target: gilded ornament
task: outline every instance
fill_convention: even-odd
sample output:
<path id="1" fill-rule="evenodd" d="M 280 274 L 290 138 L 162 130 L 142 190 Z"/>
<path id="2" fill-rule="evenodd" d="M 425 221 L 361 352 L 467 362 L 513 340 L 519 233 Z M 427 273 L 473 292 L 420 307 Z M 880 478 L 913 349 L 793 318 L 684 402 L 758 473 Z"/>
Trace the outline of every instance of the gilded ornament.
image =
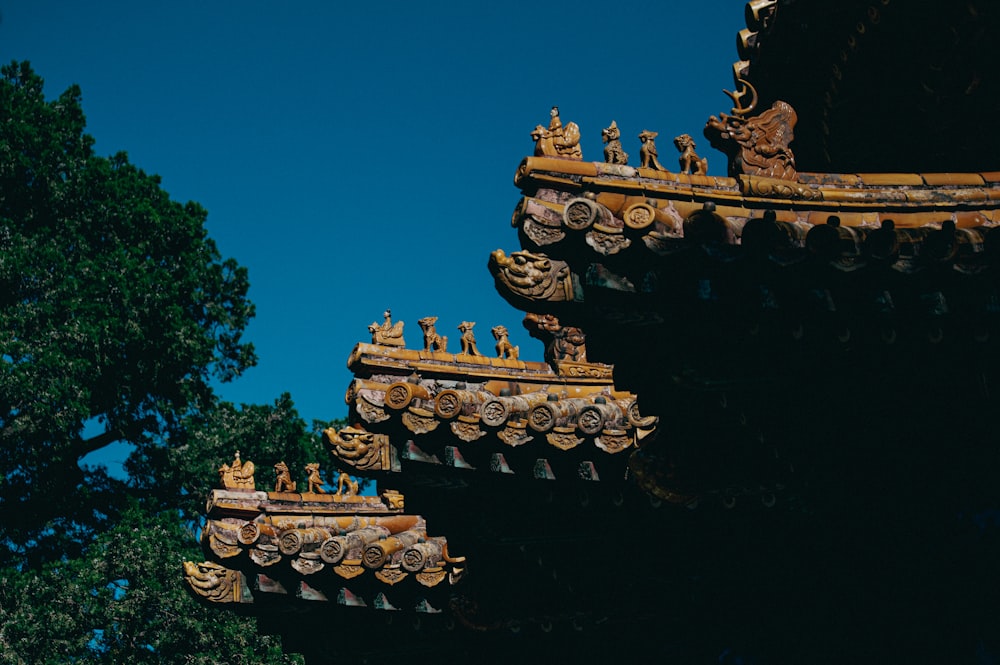
<path id="1" fill-rule="evenodd" d="M 707 163 L 707 158 L 699 157 L 695 152 L 696 143 L 689 134 L 683 134 L 674 138 L 674 144 L 680 153 L 679 158 L 680 172 L 685 174 L 706 175 L 708 170 Z"/>
<path id="2" fill-rule="evenodd" d="M 347 537 L 341 535 L 329 538 L 322 542 L 318 551 L 321 559 L 325 562 L 331 564 L 339 563 L 347 553 Z"/>
<path id="3" fill-rule="evenodd" d="M 634 230 L 642 230 L 652 225 L 655 220 L 655 209 L 650 205 L 646 203 L 637 203 L 630 206 L 623 212 L 622 219 L 627 227 Z"/>
<path id="4" fill-rule="evenodd" d="M 563 213 L 563 222 L 568 228 L 578 231 L 589 228 L 600 216 L 600 212 L 597 203 L 585 198 L 574 198 L 566 203 Z"/>
<path id="5" fill-rule="evenodd" d="M 347 427 L 339 431 L 329 428 L 323 431 L 323 439 L 334 456 L 340 460 L 360 470 L 391 470 L 391 453 L 386 436 L 374 434 L 359 428 Z"/>
<path id="6" fill-rule="evenodd" d="M 404 347 L 405 343 L 403 337 L 403 332 L 404 322 L 401 321 L 394 324 L 391 318 L 391 310 L 387 308 L 383 314 L 384 320 L 381 324 L 374 322 L 367 327 L 372 336 L 372 344 L 378 344 L 387 346 Z"/>
<path id="7" fill-rule="evenodd" d="M 509 340 L 509 331 L 504 325 L 497 325 L 492 328 L 492 334 L 497 341 L 496 345 L 496 349 L 499 359 L 508 358 L 514 360 L 518 360 L 519 348 L 511 344 Z"/>
<path id="8" fill-rule="evenodd" d="M 324 483 L 319 471 L 320 465 L 314 462 L 305 465 L 305 470 L 307 474 L 308 490 L 309 493 L 317 493 L 324 494 L 328 492 L 322 487 Z"/>
<path id="9" fill-rule="evenodd" d="M 267 567 L 277 563 L 282 559 L 281 554 L 273 546 L 266 549 L 262 546 L 258 546 L 249 550 L 250 559 L 257 565 L 263 567 Z"/>
<path id="10" fill-rule="evenodd" d="M 658 152 L 655 143 L 655 139 L 658 135 L 658 132 L 644 130 L 638 135 L 641 142 L 641 148 L 640 152 L 641 158 L 641 166 L 644 168 L 651 168 L 658 171 L 667 171 L 667 169 L 660 164 L 658 160 Z"/>
<path id="11" fill-rule="evenodd" d="M 438 317 L 434 316 L 429 316 L 419 320 L 418 323 L 423 331 L 424 341 L 424 350 L 428 352 L 435 351 L 445 353 L 446 351 L 448 338 L 437 333 L 435 327 Z"/>
<path id="12" fill-rule="evenodd" d="M 351 563 L 343 563 L 334 567 L 333 570 L 339 576 L 345 579 L 351 579 L 364 573 L 365 568 L 359 564 L 361 562 L 353 562 Z"/>
<path id="13" fill-rule="evenodd" d="M 749 176 L 741 176 L 740 181 L 746 195 L 774 198 L 808 200 L 823 200 L 823 190 L 813 188 L 795 181 L 768 179 Z"/>
<path id="14" fill-rule="evenodd" d="M 292 481 L 288 467 L 284 461 L 279 461 L 274 467 L 276 476 L 275 487 L 275 492 L 295 492 L 296 488 L 296 482 Z"/>
<path id="15" fill-rule="evenodd" d="M 611 164 L 626 165 L 628 160 L 628 155 L 623 149 L 620 139 L 621 133 L 616 123 L 613 119 L 610 126 L 602 130 L 602 141 L 605 145 L 604 150 L 604 154 L 605 162 Z"/>
<path id="16" fill-rule="evenodd" d="M 565 239 L 566 235 L 560 227 L 553 227 L 537 223 L 534 219 L 526 218 L 522 226 L 522 230 L 527 237 L 536 245 L 540 247 L 557 243 Z"/>
<path id="17" fill-rule="evenodd" d="M 208 539 L 210 549 L 214 554 L 220 558 L 228 558 L 236 556 L 240 554 L 242 550 L 235 542 L 226 542 L 219 538 L 215 532 L 209 534 Z"/>
<path id="18" fill-rule="evenodd" d="M 448 574 L 445 570 L 439 568 L 435 569 L 427 569 L 415 575 L 417 581 L 422 585 L 429 588 L 436 586 L 442 582 Z M 458 572 L 452 584 L 456 583 L 462 569 L 456 569 Z"/>
<path id="19" fill-rule="evenodd" d="M 609 453 L 614 454 L 626 449 L 632 444 L 632 437 L 627 431 L 621 430 L 604 430 L 599 437 L 595 437 L 594 443 L 599 448 Z"/>
<path id="20" fill-rule="evenodd" d="M 580 139 L 580 130 L 576 123 L 570 122 L 563 126 L 559 114 L 559 107 L 553 106 L 550 112 L 550 122 L 547 129 L 540 124 L 531 132 L 531 136 L 535 141 L 534 155 L 539 156 L 551 156 L 582 160 L 582 151 L 579 145 Z"/>
<path id="21" fill-rule="evenodd" d="M 390 585 L 394 585 L 407 577 L 408 573 L 397 567 L 388 566 L 379 570 L 375 574 L 376 578 L 386 584 Z"/>
<path id="22" fill-rule="evenodd" d="M 341 473 L 338 477 L 338 490 L 334 495 L 335 499 L 340 500 L 345 497 L 354 497 L 358 495 L 359 487 L 358 482 L 353 479 L 348 473 Z"/>
<path id="23" fill-rule="evenodd" d="M 526 433 L 526 427 L 524 423 L 509 423 L 502 429 L 497 432 L 497 437 L 504 443 L 512 447 L 516 447 L 528 443 L 534 438 Z"/>
<path id="24" fill-rule="evenodd" d="M 381 405 L 373 403 L 362 396 L 359 396 L 355 404 L 356 410 L 365 422 L 372 423 L 379 423 L 389 419 L 390 416 Z"/>
<path id="25" fill-rule="evenodd" d="M 467 422 L 460 419 L 450 423 L 450 427 L 455 436 L 466 442 L 471 442 L 477 440 L 486 434 L 479 426 L 477 422 Z"/>
<path id="26" fill-rule="evenodd" d="M 461 334 L 462 354 L 477 356 L 481 355 L 476 348 L 476 342 L 473 330 L 475 322 L 464 321 L 457 327 Z"/>
<path id="27" fill-rule="evenodd" d="M 230 464 L 224 464 L 218 469 L 221 484 L 224 489 L 238 489 L 255 490 L 254 473 L 254 464 L 250 461 L 242 462 L 240 458 L 240 451 L 236 450 L 234 457 L 234 461 Z"/>
<path id="28" fill-rule="evenodd" d="M 625 237 L 617 228 L 614 233 L 609 233 L 595 228 L 587 232 L 586 237 L 586 243 L 599 253 L 605 256 L 614 255 L 627 248 L 631 245 L 631 240 Z"/>
<path id="29" fill-rule="evenodd" d="M 260 529 L 256 522 L 247 522 L 238 530 L 238 539 L 241 544 L 246 545 L 252 545 L 257 542 L 260 536 Z"/>
<path id="30" fill-rule="evenodd" d="M 520 251 L 512 252 L 509 257 L 501 250 L 496 250 L 491 254 L 490 267 L 496 279 L 515 295 L 532 300 L 572 301 L 575 295 L 572 277 L 566 262 L 552 260 L 542 254 Z"/>
<path id="31" fill-rule="evenodd" d="M 302 575 L 311 575 L 322 570 L 326 566 L 322 561 L 309 558 L 297 557 L 291 560 L 291 567 Z"/>
<path id="32" fill-rule="evenodd" d="M 401 420 L 405 427 L 414 434 L 426 434 L 436 429 L 441 422 L 430 412 L 425 412 L 421 409 L 414 409 L 412 408 L 402 413 Z"/>
<path id="33" fill-rule="evenodd" d="M 751 175 L 790 180 L 797 179 L 794 156 L 790 146 L 794 138 L 794 127 L 797 121 L 797 114 L 789 104 L 781 100 L 775 101 L 771 108 L 757 116 L 746 117 L 756 103 L 756 96 L 752 105 L 746 108 L 740 107 L 734 110 L 735 115 L 721 114 L 719 118 L 710 116 L 704 131 L 714 147 L 729 155 L 729 176 Z"/>
<path id="34" fill-rule="evenodd" d="M 549 444 L 561 450 L 569 450 L 577 446 L 585 440 L 575 434 L 574 428 L 564 427 L 555 427 L 552 431 L 546 434 L 546 439 Z"/>
<path id="35" fill-rule="evenodd" d="M 241 586 L 240 575 L 238 571 L 230 570 L 216 563 L 210 562 L 195 563 L 190 561 L 184 561 L 183 566 L 185 579 L 194 593 L 210 602 L 217 603 L 228 603 L 241 602 Z"/>
<path id="36" fill-rule="evenodd" d="M 547 362 L 552 363 L 559 361 L 570 361 L 578 363 L 586 363 L 585 335 L 579 327 L 562 326 L 556 316 L 549 314 L 543 314 L 527 313 L 524 319 L 524 324 L 531 336 L 542 341 L 545 345 L 545 358 Z"/>
<path id="37" fill-rule="evenodd" d="M 396 490 L 385 490 L 381 495 L 385 500 L 388 507 L 395 510 L 403 510 L 405 505 L 405 498 L 403 494 Z"/>

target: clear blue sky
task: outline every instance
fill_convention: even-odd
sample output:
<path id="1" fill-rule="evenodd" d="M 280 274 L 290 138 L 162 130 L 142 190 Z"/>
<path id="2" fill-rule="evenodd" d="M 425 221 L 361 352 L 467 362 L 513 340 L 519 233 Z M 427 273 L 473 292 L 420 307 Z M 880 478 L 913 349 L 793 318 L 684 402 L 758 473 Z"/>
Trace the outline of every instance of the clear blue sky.
<path id="1" fill-rule="evenodd" d="M 175 0 L 168 3 L 124 1 L 0 0 L 0 61 L 29 60 L 44 79 L 50 99 L 74 82 L 81 86 L 88 127 L 100 155 L 125 150 L 136 165 L 159 176 L 175 201 L 198 200 L 209 211 L 208 228 L 223 253 L 248 267 L 257 316 L 247 332 L 260 357 L 259 365 L 220 393 L 236 403 L 265 403 L 287 390 L 306 420 L 345 417 L 343 396 L 351 377 L 344 363 L 355 342 L 369 340 L 366 328 L 388 306 L 405 325 L 408 347 L 422 345 L 417 318 L 439 315 L 438 331 L 451 336 L 462 319 L 476 321 L 480 347 L 492 348 L 491 326 L 505 323 L 526 359 L 541 359 L 541 344 L 529 338 L 520 323 L 522 316 L 495 293 L 486 263 L 491 250 L 519 248 L 508 220 L 519 195 L 511 180 L 521 159 L 532 152 L 531 128 L 548 122 L 550 106 L 559 104 L 563 120 L 580 124 L 585 160 L 602 160 L 601 129 L 616 119 L 633 164 L 638 160 L 640 130 L 659 131 L 661 162 L 675 166 L 672 137 L 685 132 L 693 135 L 713 174 L 725 174 L 724 156 L 710 149 L 700 132 L 708 116 L 728 109 L 737 31 L 743 28 L 743 0 L 699 0 L 687 2 L 291 2 Z"/>

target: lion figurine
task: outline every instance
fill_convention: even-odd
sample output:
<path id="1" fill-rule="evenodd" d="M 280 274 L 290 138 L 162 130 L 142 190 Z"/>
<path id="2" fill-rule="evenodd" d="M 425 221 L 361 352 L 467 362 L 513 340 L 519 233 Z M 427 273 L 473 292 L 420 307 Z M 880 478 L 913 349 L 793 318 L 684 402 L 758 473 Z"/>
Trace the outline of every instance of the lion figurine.
<path id="1" fill-rule="evenodd" d="M 434 316 L 429 316 L 418 320 L 418 323 L 423 331 L 425 347 L 425 351 L 433 351 L 446 352 L 447 342 L 448 338 L 437 333 L 435 327 L 438 317 Z"/>
<path id="2" fill-rule="evenodd" d="M 696 143 L 689 134 L 683 134 L 674 138 L 674 144 L 680 152 L 679 161 L 681 173 L 699 175 L 707 175 L 707 158 L 701 158 L 695 152 Z"/>
<path id="3" fill-rule="evenodd" d="M 604 155 L 606 163 L 621 165 L 627 165 L 628 155 L 624 150 L 620 141 L 620 131 L 614 119 L 610 126 L 602 130 L 602 141 L 606 144 L 604 148 Z"/>
<path id="4" fill-rule="evenodd" d="M 276 475 L 275 492 L 292 492 L 296 491 L 296 482 L 291 479 L 289 468 L 284 461 L 281 461 L 274 465 Z"/>
<path id="5" fill-rule="evenodd" d="M 512 345 L 509 340 L 509 331 L 504 325 L 498 325 L 492 328 L 492 334 L 497 341 L 496 348 L 498 354 L 498 358 L 502 358 L 508 357 L 513 360 L 517 360 L 519 353 L 519 347 Z"/>

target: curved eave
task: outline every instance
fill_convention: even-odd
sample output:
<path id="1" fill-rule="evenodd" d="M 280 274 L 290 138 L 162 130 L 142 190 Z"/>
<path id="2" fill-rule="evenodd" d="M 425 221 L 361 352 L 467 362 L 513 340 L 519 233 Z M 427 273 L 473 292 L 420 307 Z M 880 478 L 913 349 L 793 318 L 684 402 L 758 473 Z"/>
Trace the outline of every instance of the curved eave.
<path id="1" fill-rule="evenodd" d="M 402 496 L 392 492 L 392 501 L 384 497 L 347 497 L 288 493 L 215 491 L 210 500 L 209 520 L 202 532 L 203 547 L 213 561 L 201 564 L 185 563 L 185 578 L 194 595 L 211 603 L 254 603 L 256 596 L 284 596 L 346 604 L 364 604 L 386 609 L 404 609 L 389 600 L 394 595 L 409 603 L 419 596 L 415 609 L 419 611 L 432 587 L 455 585 L 463 575 L 465 558 L 450 556 L 446 538 L 427 534 L 423 516 L 402 514 Z M 440 608 L 443 604 L 440 599 L 434 602 Z"/>

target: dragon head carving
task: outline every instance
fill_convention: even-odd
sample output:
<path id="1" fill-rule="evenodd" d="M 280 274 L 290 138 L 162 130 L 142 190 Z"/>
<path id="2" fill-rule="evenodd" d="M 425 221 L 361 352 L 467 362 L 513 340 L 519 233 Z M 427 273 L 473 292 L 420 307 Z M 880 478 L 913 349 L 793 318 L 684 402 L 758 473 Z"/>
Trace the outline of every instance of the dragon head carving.
<path id="1" fill-rule="evenodd" d="M 508 256 L 501 250 L 496 250 L 491 255 L 489 267 L 496 280 L 505 286 L 514 295 L 533 300 L 566 301 L 573 299 L 572 277 L 566 262 L 552 260 L 543 254 L 524 251 L 515 251 Z"/>
<path id="2" fill-rule="evenodd" d="M 389 460 L 388 447 L 384 436 L 375 434 L 360 428 L 346 427 L 338 431 L 330 427 L 323 431 L 323 438 L 333 455 L 339 460 L 350 466 L 360 470 L 389 470 Z"/>

